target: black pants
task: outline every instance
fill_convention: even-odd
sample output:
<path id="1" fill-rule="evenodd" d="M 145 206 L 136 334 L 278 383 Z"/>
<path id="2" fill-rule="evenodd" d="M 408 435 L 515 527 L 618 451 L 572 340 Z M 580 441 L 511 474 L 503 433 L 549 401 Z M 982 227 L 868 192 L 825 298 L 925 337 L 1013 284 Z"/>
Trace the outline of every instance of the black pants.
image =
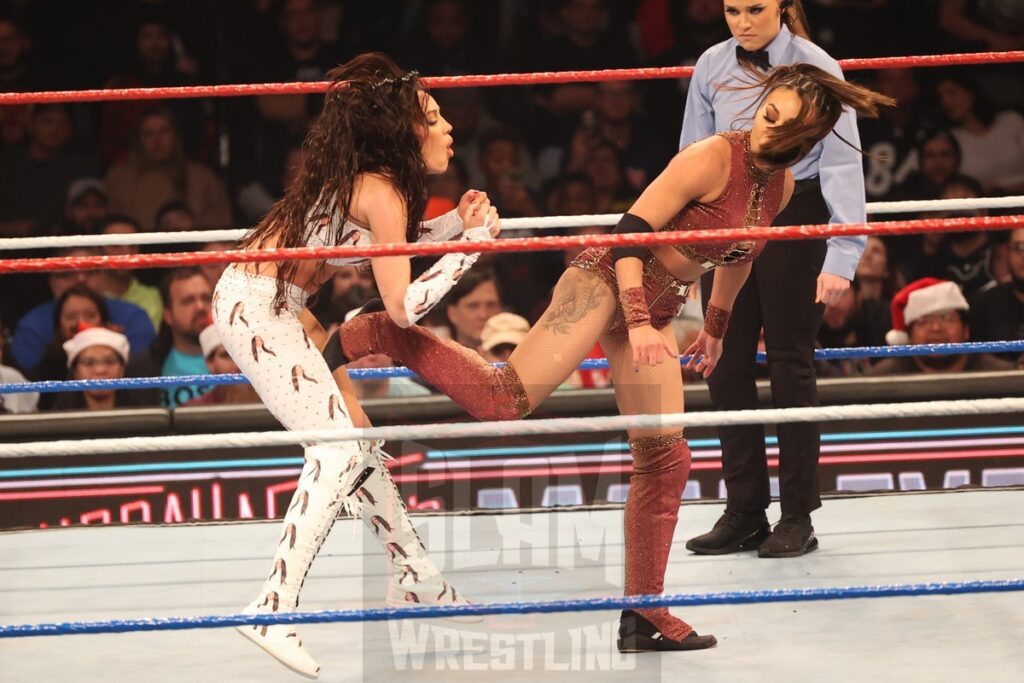
<path id="1" fill-rule="evenodd" d="M 824 240 L 770 240 L 762 253 L 754 262 L 751 275 L 737 297 L 725 338 L 722 358 L 708 381 L 711 397 L 717 410 L 741 410 L 758 408 L 755 380 L 755 353 L 763 325 L 773 403 L 776 408 L 818 406 L 813 351 L 825 306 L 814 303 L 818 277 L 827 250 Z M 736 512 L 762 512 L 771 503 L 764 428 L 760 424 L 718 428 L 722 449 L 723 476 L 727 487 L 727 509 Z M 783 515 L 805 515 L 821 506 L 817 470 L 820 447 L 820 427 L 811 423 L 778 424 L 780 497 Z M 793 197 L 785 211 L 777 216 L 774 225 L 826 223 L 830 215 L 819 190 L 815 187 Z M 714 273 L 707 273 L 702 282 L 703 301 L 706 308 Z"/>

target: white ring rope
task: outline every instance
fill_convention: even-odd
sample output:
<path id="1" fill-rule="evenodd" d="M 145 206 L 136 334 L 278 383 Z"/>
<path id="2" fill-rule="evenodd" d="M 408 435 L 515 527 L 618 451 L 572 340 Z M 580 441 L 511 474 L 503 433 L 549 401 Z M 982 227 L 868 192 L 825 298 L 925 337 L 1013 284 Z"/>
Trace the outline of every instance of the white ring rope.
<path id="1" fill-rule="evenodd" d="M 0 458 L 95 454 L 114 454 L 185 450 L 282 446 L 299 444 L 381 439 L 388 441 L 491 437 L 619 431 L 629 428 L 702 427 L 748 424 L 765 424 L 970 415 L 1024 412 L 1024 398 L 1000 398 L 865 405 L 849 405 L 755 410 L 568 418 L 449 424 L 408 425 L 362 429 L 354 428 L 327 430 L 235 433 L 71 440 L 0 445 Z"/>
<path id="2" fill-rule="evenodd" d="M 91 246 L 186 244 L 218 242 L 236 242 L 248 232 L 248 228 L 165 232 L 154 232 L 130 234 L 52 236 L 41 237 L 0 238 L 0 250 L 23 250 L 41 248 L 61 248 Z M 867 203 L 868 214 L 912 213 L 916 212 L 1019 208 L 1024 206 L 1024 195 L 1020 196 Z M 612 226 L 618 223 L 622 214 L 593 214 L 589 215 L 555 216 L 502 219 L 502 231 L 511 231 L 599 226 Z"/>
<path id="3" fill-rule="evenodd" d="M 1024 206 L 1024 195 L 1015 196 L 949 199 L 878 202 L 866 203 L 867 214 L 881 214 L 967 210 L 1018 208 Z"/>

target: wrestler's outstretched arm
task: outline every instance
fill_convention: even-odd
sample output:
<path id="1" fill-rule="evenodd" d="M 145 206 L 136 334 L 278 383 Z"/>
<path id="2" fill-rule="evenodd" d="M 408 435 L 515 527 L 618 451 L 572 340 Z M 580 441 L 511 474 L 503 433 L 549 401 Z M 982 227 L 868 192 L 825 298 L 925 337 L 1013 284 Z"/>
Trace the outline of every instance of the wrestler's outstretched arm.
<path id="1" fill-rule="evenodd" d="M 476 202 L 487 199 L 486 192 L 470 189 L 463 194 L 457 207 L 446 213 L 433 219 L 422 221 L 417 232 L 416 242 L 438 242 L 455 240 L 465 232 L 464 216 L 468 216 Z M 496 238 L 500 230 L 500 223 L 494 222 L 489 224 L 492 236 Z"/>
<path id="2" fill-rule="evenodd" d="M 393 323 L 403 328 L 412 325 L 436 305 L 478 258 L 478 253 L 452 253 L 444 256 L 416 280 L 411 280 L 411 265 L 409 256 L 384 256 L 371 258 L 371 266 L 386 310 Z M 367 173 L 353 201 L 368 221 L 378 243 L 406 243 L 407 209 L 404 200 L 391 182 L 384 178 Z M 493 239 L 489 226 L 497 223 L 497 213 L 483 193 L 470 201 L 464 224 L 463 240 L 484 241 Z"/>

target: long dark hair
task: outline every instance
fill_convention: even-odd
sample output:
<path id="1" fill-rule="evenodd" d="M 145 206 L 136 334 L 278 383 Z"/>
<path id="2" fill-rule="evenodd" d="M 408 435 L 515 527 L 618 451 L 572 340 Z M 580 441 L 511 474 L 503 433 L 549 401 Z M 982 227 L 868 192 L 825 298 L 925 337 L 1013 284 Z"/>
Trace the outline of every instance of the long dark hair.
<path id="1" fill-rule="evenodd" d="M 258 247 L 275 237 L 277 248 L 305 247 L 312 232 L 319 228 L 317 217 L 339 213 L 339 229 L 348 219 L 356 179 L 363 173 L 378 173 L 389 179 L 405 201 L 408 221 L 406 230 L 407 240 L 413 241 L 428 198 L 426 167 L 421 154 L 421 138 L 428 125 L 420 98 L 421 89 L 416 72 L 405 73 L 388 57 L 380 53 L 367 53 L 329 71 L 327 77 L 331 81 L 320 116 L 309 132 L 304 144 L 307 154 L 295 180 L 258 226 L 241 241 L 241 248 Z M 284 304 L 284 283 L 292 280 L 297 268 L 296 260 L 278 262 L 278 286 L 274 304 L 279 310 Z M 341 234 L 333 234 L 327 244 L 340 242 Z"/>
<path id="2" fill-rule="evenodd" d="M 784 87 L 793 89 L 801 98 L 801 108 L 798 115 L 769 131 L 756 156 L 765 163 L 777 167 L 789 166 L 805 156 L 818 142 L 831 132 L 839 119 L 845 105 L 865 116 L 877 118 L 879 106 L 895 106 L 895 100 L 867 88 L 846 81 L 810 64 L 798 63 L 774 68 L 765 75 L 758 75 L 757 82 L 747 85 L 735 86 L 719 85 L 720 90 L 752 90 L 758 94 L 757 105 L 773 90 Z"/>
<path id="3" fill-rule="evenodd" d="M 108 326 L 111 322 L 108 306 L 104 298 L 84 283 L 78 283 L 65 290 L 58 299 L 53 311 L 55 335 L 54 339 L 58 346 L 65 340 L 60 338 L 60 322 L 63 310 L 68 300 L 74 296 L 89 299 L 95 306 L 100 317 L 100 326 Z"/>
<path id="4" fill-rule="evenodd" d="M 811 41 L 810 29 L 806 14 L 801 0 L 780 0 L 780 6 L 782 17 L 782 21 L 789 29 L 794 34 Z"/>
<path id="5" fill-rule="evenodd" d="M 108 307 L 103 297 L 83 283 L 78 283 L 65 290 L 57 300 L 54 310 L 54 337 L 44 350 L 39 360 L 26 374 L 33 381 L 52 381 L 69 379 L 69 370 L 67 366 L 67 356 L 62 344 L 67 340 L 62 337 L 60 322 L 61 313 L 70 298 L 77 296 L 91 300 L 97 309 L 100 317 L 99 326 L 114 329 L 110 319 Z M 60 399 L 56 394 L 45 394 L 40 397 L 39 410 L 51 409 Z"/>

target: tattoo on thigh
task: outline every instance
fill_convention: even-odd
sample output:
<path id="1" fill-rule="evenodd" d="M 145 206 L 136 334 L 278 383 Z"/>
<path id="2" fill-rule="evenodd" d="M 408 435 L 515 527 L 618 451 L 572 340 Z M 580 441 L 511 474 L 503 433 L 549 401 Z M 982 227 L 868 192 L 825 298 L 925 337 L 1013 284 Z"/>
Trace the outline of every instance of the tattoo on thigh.
<path id="1" fill-rule="evenodd" d="M 566 335 L 570 333 L 572 325 L 578 323 L 589 313 L 597 309 L 608 292 L 594 281 L 587 282 L 588 278 L 576 277 L 571 277 L 562 282 L 556 289 L 555 296 L 549 308 L 540 321 L 542 328 L 550 331 L 557 335 Z"/>

